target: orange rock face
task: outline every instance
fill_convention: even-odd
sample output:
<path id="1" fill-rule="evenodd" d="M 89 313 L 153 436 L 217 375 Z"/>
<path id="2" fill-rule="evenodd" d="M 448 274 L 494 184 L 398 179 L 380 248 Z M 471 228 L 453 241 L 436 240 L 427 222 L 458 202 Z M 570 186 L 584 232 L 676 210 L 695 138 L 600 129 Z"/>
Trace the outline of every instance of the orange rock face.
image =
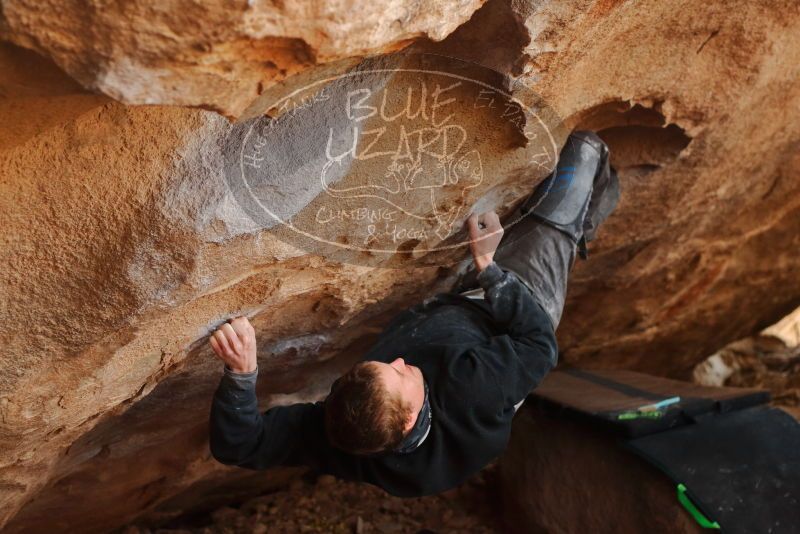
<path id="1" fill-rule="evenodd" d="M 519 131 L 505 130 L 503 111 L 454 111 L 482 162 L 480 178 L 466 171 L 478 165 L 465 146 L 450 159 L 470 165 L 449 168 L 430 207 L 416 200 L 406 215 L 434 226 L 426 238 L 406 233 L 394 253 L 347 262 L 286 237 L 287 227 L 258 224 L 244 209 L 226 179 L 229 142 L 251 125 L 222 117 L 257 117 L 304 83 L 347 71 L 363 55 L 401 48 L 461 57 L 494 68 L 540 96 L 564 124 L 551 125 L 556 148 L 571 127 L 594 129 L 609 143 L 622 180 L 623 199 L 592 247 L 589 261 L 576 265 L 559 334 L 563 363 L 634 369 L 684 378 L 706 355 L 779 319 L 800 299 L 800 150 L 800 6 L 789 0 L 757 5 L 747 1 L 541 2 L 420 2 L 313 3 L 293 2 L 147 6 L 141 1 L 89 9 L 81 2 L 44 6 L 7 1 L 0 16 L 0 36 L 13 43 L 0 47 L 0 301 L 2 305 L 0 385 L 0 506 L 7 531 L 104 531 L 136 518 L 159 519 L 247 489 L 273 485 L 292 473 L 248 474 L 214 464 L 206 445 L 207 410 L 221 369 L 204 342 L 209 331 L 232 314 L 250 315 L 260 339 L 260 392 L 266 404 L 324 397 L 333 378 L 352 363 L 394 313 L 436 291 L 446 290 L 467 253 L 456 232 L 471 205 L 509 212 L 543 177 Z M 316 221 L 320 198 L 315 189 L 296 186 L 317 161 L 310 152 L 288 155 L 286 180 L 274 183 L 272 193 L 290 198 L 281 206 L 300 220 Z M 276 119 L 283 145 L 268 145 L 267 156 L 295 146 L 331 126 L 317 113 L 288 126 Z M 324 186 L 375 187 L 387 167 L 375 159 L 345 169 Z M 452 215 L 453 234 L 434 238 L 440 208 L 459 202 L 464 209 Z M 479 89 L 463 86 L 451 106 L 477 101 Z M 454 244 L 425 257 L 422 244 Z M 421 183 L 405 169 L 405 194 Z"/>
<path id="2" fill-rule="evenodd" d="M 84 1 L 33 3 L 22 1 L 4 3 L 0 37 L 42 53 L 85 86 L 126 104 L 158 104 L 203 107 L 235 118 L 266 88 L 314 65 L 348 57 L 391 51 L 419 38 L 441 40 L 466 20 L 486 0 L 424 1 L 392 0 L 384 3 L 359 0 L 344 2 L 241 0 L 233 2 L 178 2 L 164 7 L 137 1 L 96 7 Z"/>

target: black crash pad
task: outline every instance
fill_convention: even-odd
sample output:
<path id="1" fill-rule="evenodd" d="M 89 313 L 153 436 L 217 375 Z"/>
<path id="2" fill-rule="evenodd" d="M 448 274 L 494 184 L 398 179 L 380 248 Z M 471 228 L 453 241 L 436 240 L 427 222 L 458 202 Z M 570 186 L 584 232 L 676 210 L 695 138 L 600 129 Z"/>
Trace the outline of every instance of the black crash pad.
<path id="1" fill-rule="evenodd" d="M 607 427 L 626 437 L 638 437 L 692 423 L 698 418 L 713 413 L 725 413 L 765 403 L 769 400 L 769 391 L 751 388 L 709 387 L 623 370 L 600 370 L 566 369 L 551 372 L 532 394 L 532 400 L 548 408 Z M 679 396 L 680 401 L 660 409 L 639 414 L 637 409 Z"/>
<path id="2" fill-rule="evenodd" d="M 779 534 L 800 534 L 800 423 L 783 411 L 762 404 L 769 400 L 769 392 L 760 389 L 707 387 L 621 370 L 596 370 L 567 369 L 551 372 L 529 398 L 559 416 L 567 416 L 606 428 L 624 438 L 621 444 L 661 470 L 676 483 L 676 497 L 701 525 L 734 534 L 768 533 Z M 666 405 L 656 410 L 653 405 L 669 400 Z"/>
<path id="3" fill-rule="evenodd" d="M 800 534 L 800 425 L 793 417 L 776 408 L 761 406 L 704 418 L 698 423 L 632 440 L 627 443 L 628 447 L 660 469 L 678 484 L 686 485 L 688 496 L 707 518 L 717 522 L 723 533 L 744 534 L 766 533 L 779 534 Z"/>

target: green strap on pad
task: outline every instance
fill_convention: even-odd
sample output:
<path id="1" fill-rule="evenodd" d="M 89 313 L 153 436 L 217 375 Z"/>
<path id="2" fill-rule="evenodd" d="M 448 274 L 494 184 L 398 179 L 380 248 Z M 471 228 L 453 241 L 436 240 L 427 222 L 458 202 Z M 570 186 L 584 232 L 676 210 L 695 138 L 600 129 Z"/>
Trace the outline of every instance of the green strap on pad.
<path id="1" fill-rule="evenodd" d="M 685 485 L 680 482 L 677 486 L 677 498 L 680 503 L 701 527 L 709 529 L 719 529 L 721 528 L 718 522 L 709 520 L 695 505 L 686 494 L 687 489 Z"/>

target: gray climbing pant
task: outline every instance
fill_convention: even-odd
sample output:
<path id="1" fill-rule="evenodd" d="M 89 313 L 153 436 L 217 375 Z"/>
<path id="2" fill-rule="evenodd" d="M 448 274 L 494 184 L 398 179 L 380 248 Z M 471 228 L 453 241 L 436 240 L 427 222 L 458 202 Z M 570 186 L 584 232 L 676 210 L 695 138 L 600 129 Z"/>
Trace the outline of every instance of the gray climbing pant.
<path id="1" fill-rule="evenodd" d="M 494 256 L 494 261 L 505 271 L 514 273 L 531 291 L 534 297 L 547 313 L 555 330 L 562 316 L 566 295 L 569 272 L 580 248 L 585 258 L 586 242 L 594 238 L 598 228 L 616 207 L 620 195 L 618 179 L 614 170 L 610 165 L 609 147 L 593 132 L 576 132 L 571 134 L 561 153 L 557 167 L 551 175 L 539 185 L 532 195 L 510 218 L 502 240 Z M 482 298 L 483 290 L 477 287 L 476 273 L 473 268 L 465 274 L 456 286 L 456 291 L 471 298 Z"/>
<path id="2" fill-rule="evenodd" d="M 525 237 L 525 241 L 519 244 L 518 239 L 506 241 L 505 236 L 493 259 L 503 270 L 513 272 L 531 291 L 534 297 L 548 314 L 555 329 L 559 324 L 565 301 L 569 271 L 575 261 L 577 246 L 566 234 L 526 216 L 517 224 L 527 226 L 515 232 L 520 238 Z M 472 288 L 460 293 L 471 298 L 483 298 L 483 288 Z M 523 263 L 513 256 L 519 255 L 521 245 L 527 253 Z"/>

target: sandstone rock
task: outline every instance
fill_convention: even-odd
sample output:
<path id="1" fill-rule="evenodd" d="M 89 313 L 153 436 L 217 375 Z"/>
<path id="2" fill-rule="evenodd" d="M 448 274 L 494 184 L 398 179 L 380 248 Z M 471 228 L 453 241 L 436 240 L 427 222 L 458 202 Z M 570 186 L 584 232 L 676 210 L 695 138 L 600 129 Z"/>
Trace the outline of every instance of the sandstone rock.
<path id="1" fill-rule="evenodd" d="M 308 25 L 303 3 L 276 9 L 257 3 L 252 7 L 145 6 L 134 2 L 85 11 L 77 3 L 36 9 L 29 3 L 7 1 L 3 8 L 2 36 L 48 56 L 81 83 L 73 81 L 47 60 L 9 44 L 0 48 L 0 301 L 2 305 L 0 387 L 0 506 L 7 531 L 103 531 L 141 517 L 157 522 L 196 506 L 237 497 L 287 481 L 297 470 L 252 474 L 218 466 L 209 457 L 206 440 L 208 403 L 221 371 L 204 342 L 209 331 L 235 313 L 252 317 L 261 342 L 259 391 L 266 405 L 322 398 L 334 377 L 351 363 L 395 312 L 438 290 L 446 290 L 465 248 L 456 248 L 427 265 L 414 255 L 414 242 L 387 260 L 400 269 L 364 263 L 340 263 L 288 241 L 279 228 L 261 229 L 238 206 L 224 179 L 224 141 L 248 123 L 232 124 L 214 112 L 166 105 L 201 106 L 235 116 L 247 109 L 256 118 L 270 107 L 257 93 L 280 95 L 283 87 L 268 85 L 303 69 L 305 77 L 326 71 L 311 65 L 392 48 L 424 34 L 440 40 L 470 16 L 478 2 L 443 8 L 431 1 L 395 25 L 402 3 L 363 5 L 354 27 L 332 14 Z M 800 44 L 800 8 L 794 1 L 736 2 L 511 2 L 491 0 L 442 43 L 417 43 L 420 49 L 480 61 L 532 87 L 570 127 L 595 128 L 608 140 L 622 178 L 623 200 L 593 245 L 589 261 L 576 265 L 559 337 L 563 361 L 685 377 L 704 356 L 777 320 L 797 305 L 800 233 Z M 460 200 L 506 212 L 533 188 L 540 176 L 527 167 L 512 164 L 521 147 L 486 126 L 492 137 L 488 181 Z M 286 207 L 302 215 L 313 215 L 313 197 Z M 84 90 L 88 86 L 122 101 L 160 105 L 136 108 Z M 309 137 L 319 128 L 312 118 L 297 127 Z"/>
<path id="2" fill-rule="evenodd" d="M 435 0 L 374 2 L 360 0 L 344 2 L 242 0 L 225 3 L 183 3 L 157 7 L 146 1 L 105 4 L 100 8 L 93 7 L 90 2 L 77 0 L 70 2 L 29 3 L 24 1 L 4 1 L 0 28 L 0 37 L 42 53 L 85 86 L 128 104 L 169 104 L 213 109 L 229 116 L 238 116 L 265 88 L 314 65 L 338 59 L 390 51 L 422 37 L 440 41 L 468 18 L 485 0 L 460 0 L 443 3 Z"/>
<path id="3" fill-rule="evenodd" d="M 772 403 L 778 406 L 797 417 L 800 413 L 800 344 L 795 336 L 800 328 L 800 314 L 797 309 L 776 323 L 763 330 L 757 335 L 738 340 L 725 346 L 695 366 L 691 375 L 694 382 L 704 385 L 715 386 L 756 387 L 770 390 Z"/>
<path id="4" fill-rule="evenodd" d="M 589 532 L 639 533 L 644 532 L 699 533 L 704 531 L 682 507 L 675 497 L 675 488 L 671 480 L 645 461 L 620 447 L 616 438 L 584 424 L 579 424 L 562 417 L 553 417 L 529 405 L 524 405 L 517 414 L 508 451 L 499 464 L 500 487 L 503 514 L 511 532 L 558 532 L 567 534 Z"/>
<path id="5" fill-rule="evenodd" d="M 772 337 L 778 339 L 788 348 L 794 348 L 800 346 L 800 306 L 778 322 L 765 329 L 761 333 L 762 336 Z"/>

